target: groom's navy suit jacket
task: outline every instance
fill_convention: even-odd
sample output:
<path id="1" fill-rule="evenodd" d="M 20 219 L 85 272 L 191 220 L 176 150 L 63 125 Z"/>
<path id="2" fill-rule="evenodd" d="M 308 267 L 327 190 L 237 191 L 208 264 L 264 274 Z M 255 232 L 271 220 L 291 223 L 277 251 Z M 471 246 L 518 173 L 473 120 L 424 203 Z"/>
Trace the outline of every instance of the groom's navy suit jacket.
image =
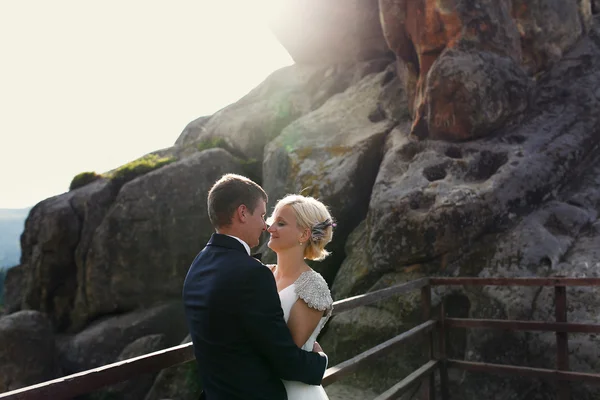
<path id="1" fill-rule="evenodd" d="M 185 311 L 206 400 L 261 399 L 283 400 L 287 398 L 281 379 L 296 381 L 317 385 L 321 382 L 326 366 L 326 358 L 320 354 L 301 350 L 295 344 L 285 323 L 274 278 L 267 267 L 249 255 L 241 242 L 229 236 L 214 233 L 206 246 L 195 258 L 186 276 L 183 291 Z"/>

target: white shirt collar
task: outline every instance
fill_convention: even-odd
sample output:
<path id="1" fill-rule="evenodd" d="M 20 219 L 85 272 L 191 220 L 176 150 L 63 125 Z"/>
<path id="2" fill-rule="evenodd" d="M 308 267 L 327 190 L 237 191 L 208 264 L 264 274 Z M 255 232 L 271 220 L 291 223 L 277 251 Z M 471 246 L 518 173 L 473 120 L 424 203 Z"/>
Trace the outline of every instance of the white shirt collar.
<path id="1" fill-rule="evenodd" d="M 243 245 L 246 250 L 249 256 L 250 255 L 251 255 L 250 247 L 249 246 L 246 242 L 235 236 L 229 235 L 225 235 L 231 237 L 237 240 Z"/>

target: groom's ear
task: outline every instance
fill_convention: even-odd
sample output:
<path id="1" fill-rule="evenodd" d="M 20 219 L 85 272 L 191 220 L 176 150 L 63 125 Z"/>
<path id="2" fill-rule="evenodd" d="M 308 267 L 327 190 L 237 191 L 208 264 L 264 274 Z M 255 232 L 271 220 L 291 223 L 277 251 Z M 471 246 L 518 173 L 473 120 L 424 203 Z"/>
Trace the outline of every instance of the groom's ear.
<path id="1" fill-rule="evenodd" d="M 243 204 L 239 205 L 241 206 L 238 206 L 235 212 L 234 216 L 237 220 L 241 222 L 245 222 L 249 216 L 249 211 L 247 207 Z"/>

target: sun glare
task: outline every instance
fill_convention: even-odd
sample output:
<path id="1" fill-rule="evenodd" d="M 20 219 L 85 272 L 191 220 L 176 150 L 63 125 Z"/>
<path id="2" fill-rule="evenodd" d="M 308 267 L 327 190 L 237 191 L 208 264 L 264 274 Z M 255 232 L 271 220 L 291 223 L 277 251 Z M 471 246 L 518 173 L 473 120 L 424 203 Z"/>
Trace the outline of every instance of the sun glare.
<path id="1" fill-rule="evenodd" d="M 278 14 L 279 0 L 236 0 L 224 2 L 196 0 L 166 2 L 141 0 L 90 2 L 75 0 L 23 0 L 0 2 L 0 46 L 3 60 L 0 78 L 0 110 L 0 147 L 4 150 L 0 162 L 0 208 L 16 208 L 30 206 L 48 197 L 66 191 L 73 176 L 84 171 L 105 172 L 152 151 L 172 145 L 187 123 L 201 116 L 211 114 L 236 101 L 259 84 L 274 70 L 294 62 L 269 30 L 267 23 Z"/>

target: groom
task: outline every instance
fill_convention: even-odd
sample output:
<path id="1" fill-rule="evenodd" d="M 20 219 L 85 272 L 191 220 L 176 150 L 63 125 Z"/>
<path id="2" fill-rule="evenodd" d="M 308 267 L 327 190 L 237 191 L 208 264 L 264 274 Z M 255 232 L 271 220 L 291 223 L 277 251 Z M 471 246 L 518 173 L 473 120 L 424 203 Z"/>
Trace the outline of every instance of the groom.
<path id="1" fill-rule="evenodd" d="M 261 399 L 285 400 L 287 396 L 281 379 L 319 385 L 327 365 L 327 358 L 323 352 L 306 352 L 296 346 L 285 323 L 275 282 L 270 270 L 255 258 L 251 257 L 250 248 L 258 246 L 261 233 L 267 229 L 265 221 L 267 195 L 259 185 L 243 176 L 228 174 L 217 181 L 208 193 L 208 211 L 210 220 L 216 231 L 212 236 L 204 249 L 194 259 L 184 282 L 183 295 L 186 317 L 192 340 L 204 391 L 201 397 L 208 400 Z M 321 351 L 320 346 L 316 345 L 314 350 Z"/>

